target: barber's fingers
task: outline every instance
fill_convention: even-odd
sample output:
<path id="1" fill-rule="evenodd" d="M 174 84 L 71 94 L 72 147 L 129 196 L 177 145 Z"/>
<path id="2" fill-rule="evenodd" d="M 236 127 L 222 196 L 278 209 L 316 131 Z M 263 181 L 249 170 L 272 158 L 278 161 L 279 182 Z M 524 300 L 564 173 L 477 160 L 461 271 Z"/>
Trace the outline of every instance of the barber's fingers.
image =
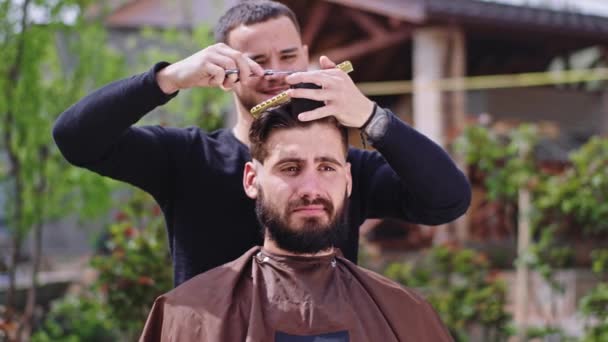
<path id="1" fill-rule="evenodd" d="M 326 101 L 330 99 L 331 95 L 328 90 L 320 89 L 293 88 L 288 90 L 289 96 L 293 98 L 303 98 L 318 101 Z"/>
<path id="2" fill-rule="evenodd" d="M 317 70 L 313 71 L 297 72 L 290 75 L 285 78 L 286 82 L 291 85 L 301 83 L 313 83 L 319 86 L 324 89 L 329 89 L 336 88 L 336 83 L 340 82 L 344 77 L 349 78 L 343 71 L 336 69 L 326 69 L 324 70 Z"/>
<path id="3" fill-rule="evenodd" d="M 297 116 L 300 121 L 311 121 L 334 115 L 335 111 L 332 106 L 324 106 L 313 110 L 301 113 Z"/>
<path id="4" fill-rule="evenodd" d="M 231 48 L 227 46 L 221 46 L 217 51 L 233 60 L 235 64 L 237 69 L 239 70 L 238 77 L 245 82 L 249 81 L 250 75 L 264 76 L 264 70 L 260 65 L 250 58 L 241 52 Z"/>
<path id="5" fill-rule="evenodd" d="M 239 69 L 238 78 L 245 82 L 249 81 L 251 75 L 263 76 L 264 72 L 263 68 L 257 63 L 250 58 L 246 56 L 241 52 L 224 45 L 219 47 L 218 52 L 232 60 L 235 66 L 234 68 Z"/>
<path id="6" fill-rule="evenodd" d="M 216 64 L 210 63 L 209 63 L 205 66 L 205 70 L 209 77 L 209 78 L 208 82 L 209 86 L 222 87 L 226 79 L 225 71 L 224 68 L 223 68 Z"/>
<path id="7" fill-rule="evenodd" d="M 334 62 L 328 57 L 324 55 L 319 58 L 319 64 L 322 70 L 323 69 L 329 69 L 334 68 L 336 67 L 336 63 Z"/>
<path id="8" fill-rule="evenodd" d="M 237 63 L 237 67 L 239 70 L 239 78 L 244 82 L 250 81 L 251 75 L 260 76 L 264 76 L 264 70 L 258 63 L 254 61 L 250 58 L 245 56 L 239 52 L 234 58 Z"/>
<path id="9" fill-rule="evenodd" d="M 208 84 L 216 86 L 221 86 L 225 89 L 230 89 L 238 79 L 238 75 L 234 74 L 229 75 L 225 75 L 225 69 L 232 69 L 236 68 L 236 64 L 234 60 L 228 56 L 221 54 L 213 54 L 208 57 L 207 62 L 204 66 L 207 73 L 212 74 L 212 71 L 208 70 L 211 67 L 215 76 L 218 72 L 217 67 L 221 68 L 224 73 L 224 77 L 222 83 L 218 84 L 212 83 L 210 79 Z"/>

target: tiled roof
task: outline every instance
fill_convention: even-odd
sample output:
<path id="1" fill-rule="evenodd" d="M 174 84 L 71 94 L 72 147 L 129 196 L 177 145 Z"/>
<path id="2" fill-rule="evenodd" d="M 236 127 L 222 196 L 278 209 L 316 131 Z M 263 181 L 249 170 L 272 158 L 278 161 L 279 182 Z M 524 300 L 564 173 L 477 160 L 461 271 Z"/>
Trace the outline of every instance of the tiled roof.
<path id="1" fill-rule="evenodd" d="M 608 17 L 604 17 L 574 12 L 574 10 L 561 10 L 477 0 L 323 0 L 325 1 L 351 7 L 416 24 L 437 23 L 445 22 L 464 25 L 468 24 L 517 30 L 528 30 L 565 33 L 572 36 L 582 36 L 595 38 L 599 35 L 608 37 Z M 231 0 L 220 2 L 209 0 L 181 0 L 177 1 L 157 0 L 133 0 L 131 1 L 122 1 L 123 5 L 114 11 L 107 19 L 108 26 L 118 27 L 138 27 L 145 26 L 168 27 L 188 27 L 202 22 L 213 23 L 221 13 L 239 0 Z"/>
<path id="2" fill-rule="evenodd" d="M 452 20 L 458 22 L 468 22 L 493 26 L 499 26 L 546 31 L 554 31 L 586 36 L 595 35 L 608 35 L 608 17 L 604 17 L 576 12 L 572 9 L 559 10 L 547 8 L 534 7 L 527 5 L 511 5 L 502 3 L 474 0 L 423 0 L 426 16 L 430 19 Z"/>
<path id="3" fill-rule="evenodd" d="M 511 28 L 515 30 L 535 30 L 539 31 L 567 33 L 574 36 L 587 36 L 608 35 L 608 17 L 598 16 L 576 12 L 572 9 L 558 10 L 554 9 L 477 0 L 376 0 L 372 1 L 364 0 L 324 0 L 331 2 L 406 21 L 416 24 L 437 23 L 445 22 L 465 25 L 469 24 L 501 28 Z"/>
<path id="4" fill-rule="evenodd" d="M 159 28 L 167 28 L 172 27 L 187 28 L 201 24 L 214 24 L 223 12 L 239 0 L 227 0 L 223 1 L 205 0 L 132 0 L 126 2 L 121 6 L 113 11 L 106 19 L 106 24 L 111 27 L 118 28 L 138 28 L 147 26 Z"/>

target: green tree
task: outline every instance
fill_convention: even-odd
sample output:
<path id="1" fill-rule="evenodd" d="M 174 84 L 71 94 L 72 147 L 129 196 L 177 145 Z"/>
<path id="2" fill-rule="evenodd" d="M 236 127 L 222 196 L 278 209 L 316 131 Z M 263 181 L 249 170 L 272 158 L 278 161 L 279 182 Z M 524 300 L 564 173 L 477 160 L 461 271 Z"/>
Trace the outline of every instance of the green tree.
<path id="1" fill-rule="evenodd" d="M 197 88 L 193 89 L 181 90 L 179 95 L 160 109 L 160 118 L 154 118 L 152 122 L 144 117 L 144 121 L 159 125 L 158 119 L 161 125 L 165 124 L 180 127 L 192 125 L 197 126 L 207 131 L 211 131 L 220 128 L 223 123 L 223 114 L 230 99 L 229 94 L 218 88 Z M 214 43 L 211 29 L 203 24 L 188 30 L 183 30 L 172 28 L 161 30 L 150 28 L 145 28 L 139 32 L 137 39 L 149 42 L 147 48 L 137 52 L 137 62 L 142 70 L 148 69 L 155 63 L 159 61 L 175 62 L 200 50 Z"/>
<path id="2" fill-rule="evenodd" d="M 571 167 L 563 174 L 550 178 L 542 189 L 541 195 L 537 201 L 538 208 L 545 213 L 546 218 L 565 226 L 575 227 L 590 235 L 599 235 L 608 233 L 608 173 L 606 172 L 608 164 L 608 139 L 597 137 L 593 137 L 585 144 L 570 155 Z"/>
<path id="3" fill-rule="evenodd" d="M 116 331 L 128 341 L 136 340 L 142 330 L 150 309 L 155 298 L 172 288 L 172 273 L 171 262 L 166 239 L 166 235 L 160 209 L 152 200 L 150 196 L 138 190 L 134 195 L 129 198 L 128 202 L 116 216 L 116 222 L 110 226 L 109 235 L 102 248 L 104 252 L 94 257 L 91 264 L 98 273 L 98 277 L 93 287 L 94 292 L 103 295 L 104 310 L 115 320 Z"/>
<path id="4" fill-rule="evenodd" d="M 583 341 L 588 342 L 596 342 L 608 340 L 608 249 L 596 249 L 591 254 L 593 259 L 592 270 L 598 277 L 599 282 L 597 286 L 587 293 L 579 302 L 579 308 L 583 315 L 588 318 L 591 323 L 588 324 Z"/>
<path id="5" fill-rule="evenodd" d="M 51 135 L 52 125 L 58 114 L 94 87 L 118 77 L 122 72 L 123 58 L 105 46 L 106 32 L 98 22 L 85 21 L 83 13 L 90 1 L 84 0 L 24 1 L 4 1 L 0 3 L 0 74 L 0 187 L 6 199 L 6 207 L 1 209 L 5 213 L 11 238 L 11 249 L 8 263 L 9 287 L 6 303 L 8 307 L 9 318 L 13 318 L 16 269 L 23 250 L 23 244 L 28 235 L 33 233 L 34 241 L 32 283 L 20 328 L 26 335 L 36 301 L 36 287 L 42 247 L 42 230 L 45 223 L 76 213 L 85 217 L 90 217 L 109 208 L 111 187 L 108 181 L 68 165 L 54 145 Z"/>
<path id="6" fill-rule="evenodd" d="M 53 308 L 37 333 L 33 336 L 35 341 L 133 341 L 141 333 L 145 320 L 155 298 L 172 287 L 172 272 L 163 220 L 159 208 L 150 196 L 135 188 L 129 188 L 130 192 L 124 193 L 126 200 L 117 205 L 118 212 L 113 223 L 109 225 L 107 235 L 104 239 L 102 251 L 92 259 L 91 265 L 98 275 L 95 283 L 76 299 L 68 297 L 56 301 Z M 190 30 L 169 29 L 162 31 L 147 28 L 129 37 L 127 43 L 136 62 L 133 68 L 139 71 L 147 70 L 155 63 L 163 60 L 172 62 L 191 54 L 212 43 L 212 36 L 208 27 L 201 26 Z M 180 92 L 179 96 L 143 119 L 141 123 L 179 126 L 195 125 L 209 131 L 219 128 L 222 123 L 222 113 L 229 99 L 229 94 L 218 89 L 199 88 Z M 83 312 L 81 324 L 70 324 L 71 317 L 78 317 Z M 142 50 L 136 48 L 143 45 L 148 46 Z"/>
<path id="7" fill-rule="evenodd" d="M 569 164 L 565 171 L 558 174 L 546 173 L 533 158 L 521 158 L 514 148 L 520 144 L 514 144 L 519 131 L 525 133 L 521 128 L 502 138 L 483 127 L 470 127 L 459 140 L 458 145 L 467 158 L 469 164 L 483 173 L 485 185 L 491 200 L 506 200 L 513 203 L 518 189 L 524 186 L 531 190 L 533 197 L 531 219 L 534 230 L 534 241 L 523 255 L 517 261 L 528 265 L 542 276 L 556 294 L 565 290 L 563 286 L 555 277 L 556 269 L 572 265 L 574 261 L 573 238 L 581 235 L 591 244 L 600 246 L 608 234 L 608 205 L 606 201 L 608 197 L 608 175 L 605 170 L 608 163 L 608 140 L 600 137 L 594 137 L 569 156 Z M 608 311 L 608 288 L 605 283 L 608 260 L 608 254 L 605 249 L 596 249 L 592 252 L 590 248 L 583 251 L 590 254 L 593 260 L 592 269 L 599 277 L 599 285 L 582 298 L 579 304 L 582 314 L 590 319 L 584 341 L 604 341 L 608 335 L 608 319 L 606 315 Z M 556 326 L 529 329 L 527 337 L 564 334 Z M 529 134 L 519 134 L 527 145 L 533 148 L 538 140 Z"/>
<path id="8" fill-rule="evenodd" d="M 103 308 L 115 321 L 115 329 L 125 341 L 136 340 L 143 328 L 144 323 L 155 298 L 172 288 L 172 270 L 164 226 L 158 205 L 154 203 L 152 198 L 140 190 L 134 189 L 126 203 L 119 208 L 117 221 L 109 227 L 109 237 L 104 246 L 107 253 L 93 257 L 92 266 L 99 274 L 93 290 L 103 294 Z M 157 115 L 152 114 L 144 119 L 144 123 L 157 124 L 167 124 L 180 127 L 194 125 L 208 131 L 220 128 L 222 124 L 222 112 L 229 99 L 228 94 L 220 89 L 206 88 L 199 88 L 183 91 L 165 106 L 157 110 Z M 148 48 L 141 50 L 137 53 L 139 69 L 145 70 L 155 63 L 162 60 L 173 62 L 193 53 L 205 46 L 212 44 L 212 36 L 209 28 L 203 25 L 190 30 L 167 29 L 163 31 L 146 28 L 139 33 L 137 39 L 147 41 Z"/>

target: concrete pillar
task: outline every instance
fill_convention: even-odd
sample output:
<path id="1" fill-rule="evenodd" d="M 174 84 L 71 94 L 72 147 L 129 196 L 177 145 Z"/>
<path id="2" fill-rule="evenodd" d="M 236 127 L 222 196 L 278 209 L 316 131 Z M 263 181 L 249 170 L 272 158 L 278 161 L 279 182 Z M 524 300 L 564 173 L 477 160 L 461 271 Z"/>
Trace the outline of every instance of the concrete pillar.
<path id="1" fill-rule="evenodd" d="M 515 299 L 515 307 L 514 320 L 517 328 L 519 341 L 526 341 L 525 334 L 528 326 L 529 278 L 530 271 L 528 265 L 524 262 L 531 240 L 530 219 L 531 203 L 530 192 L 524 188 L 520 188 L 518 198 L 518 206 L 519 210 L 518 217 L 518 231 L 517 254 L 518 262 L 516 266 Z"/>
<path id="2" fill-rule="evenodd" d="M 458 134 L 463 130 L 466 118 L 466 92 L 462 90 L 458 91 L 442 92 L 439 87 L 439 80 L 447 78 L 458 78 L 466 76 L 466 48 L 465 35 L 462 29 L 458 27 L 430 27 L 418 29 L 414 32 L 413 43 L 413 70 L 414 92 L 413 96 L 414 124 L 416 128 L 436 142 L 443 146 L 450 142 L 449 139 Z"/>
<path id="3" fill-rule="evenodd" d="M 428 27 L 417 29 L 413 34 L 413 79 L 414 83 L 413 106 L 413 120 L 415 128 L 440 145 L 445 148 L 464 130 L 466 122 L 466 90 L 460 90 L 445 92 L 440 91 L 440 80 L 447 78 L 458 78 L 466 76 L 466 46 L 465 35 L 462 29 L 458 27 Z M 465 215 L 448 227 L 444 226 L 437 230 L 437 242 L 449 240 L 457 240 L 464 243 L 468 238 L 468 221 Z M 459 156 L 452 154 L 459 167 L 466 173 L 464 164 Z"/>
<path id="4" fill-rule="evenodd" d="M 445 140 L 445 134 L 443 122 L 443 109 L 442 94 L 437 86 L 437 81 L 444 77 L 446 66 L 444 63 L 448 50 L 450 33 L 446 28 L 434 27 L 428 28 L 421 28 L 414 31 L 413 40 L 413 78 L 414 84 L 413 107 L 413 119 L 415 128 L 440 145 L 444 146 Z"/>

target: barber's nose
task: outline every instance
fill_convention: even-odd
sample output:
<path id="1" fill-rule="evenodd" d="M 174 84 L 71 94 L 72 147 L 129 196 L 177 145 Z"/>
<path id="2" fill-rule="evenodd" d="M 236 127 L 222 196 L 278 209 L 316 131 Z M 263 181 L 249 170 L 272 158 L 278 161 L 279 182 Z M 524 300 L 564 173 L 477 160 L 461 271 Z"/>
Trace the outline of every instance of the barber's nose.
<path id="1" fill-rule="evenodd" d="M 265 78 L 268 80 L 281 80 L 285 78 L 287 76 L 283 74 L 270 74 L 265 76 Z M 275 69 L 274 69 L 272 70 L 277 70 Z"/>
<path id="2" fill-rule="evenodd" d="M 274 59 L 272 59 L 266 64 L 267 69 L 275 71 L 283 71 L 282 69 L 282 65 L 278 60 Z M 275 74 L 270 74 L 265 76 L 266 79 L 271 80 L 280 80 L 286 77 L 286 75 L 281 73 Z"/>
<path id="3" fill-rule="evenodd" d="M 266 64 L 266 67 L 269 69 L 276 70 L 280 68 L 280 64 L 281 64 L 278 58 L 272 57 L 274 58 L 270 58 Z"/>

